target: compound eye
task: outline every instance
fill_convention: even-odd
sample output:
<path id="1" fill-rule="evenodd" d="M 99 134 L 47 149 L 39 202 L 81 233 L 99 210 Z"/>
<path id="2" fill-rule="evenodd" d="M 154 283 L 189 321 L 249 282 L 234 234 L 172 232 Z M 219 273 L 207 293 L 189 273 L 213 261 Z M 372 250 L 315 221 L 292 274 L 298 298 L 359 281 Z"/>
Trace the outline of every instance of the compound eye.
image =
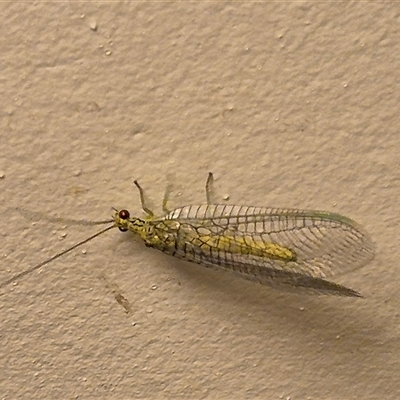
<path id="1" fill-rule="evenodd" d="M 120 219 L 125 220 L 129 219 L 130 215 L 129 211 L 128 211 L 124 209 L 119 211 L 118 215 Z"/>
<path id="2" fill-rule="evenodd" d="M 129 230 L 127 228 L 120 227 L 118 228 L 121 232 L 125 232 Z"/>

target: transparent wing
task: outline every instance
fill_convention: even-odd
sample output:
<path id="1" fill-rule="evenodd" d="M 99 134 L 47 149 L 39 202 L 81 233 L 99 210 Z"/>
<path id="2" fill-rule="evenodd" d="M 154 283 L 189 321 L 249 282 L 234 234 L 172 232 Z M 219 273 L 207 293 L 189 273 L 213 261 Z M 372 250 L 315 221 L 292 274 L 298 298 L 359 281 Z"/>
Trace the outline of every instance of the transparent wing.
<path id="1" fill-rule="evenodd" d="M 314 278 L 318 280 L 362 267 L 374 257 L 374 246 L 367 233 L 355 222 L 341 215 L 327 212 L 223 205 L 198 205 L 179 208 L 166 215 L 163 219 L 180 221 L 179 237 L 176 256 L 208 265 L 217 265 L 253 276 L 266 275 L 278 280 L 292 279 L 297 280 Z M 261 255 L 248 249 L 255 244 L 267 246 L 273 244 L 293 252 L 295 256 L 290 259 Z M 213 240 L 214 246 L 207 246 L 210 236 Z M 226 237 L 235 247 L 226 246 Z M 236 248 L 242 243 L 246 243 L 242 251 Z M 218 245 L 220 239 L 224 245 Z"/>

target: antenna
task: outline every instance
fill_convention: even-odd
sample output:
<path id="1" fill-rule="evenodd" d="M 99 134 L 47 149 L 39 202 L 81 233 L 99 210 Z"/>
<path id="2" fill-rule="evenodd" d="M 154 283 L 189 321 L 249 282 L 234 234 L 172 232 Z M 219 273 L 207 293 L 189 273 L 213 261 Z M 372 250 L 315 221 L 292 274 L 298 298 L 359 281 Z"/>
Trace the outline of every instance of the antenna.
<path id="1" fill-rule="evenodd" d="M 106 228 L 102 230 L 79 242 L 65 250 L 38 264 L 29 268 L 5 281 L 0 284 L 0 289 L 1 289 L 23 277 L 33 272 L 66 254 L 99 236 L 117 226 L 111 225 Z M 69 222 L 90 225 L 95 225 L 109 223 L 113 222 L 112 220 L 104 221 L 95 221 L 97 222 L 86 221 L 68 220 Z M 67 221 L 67 220 L 61 218 L 57 218 L 56 221 Z"/>

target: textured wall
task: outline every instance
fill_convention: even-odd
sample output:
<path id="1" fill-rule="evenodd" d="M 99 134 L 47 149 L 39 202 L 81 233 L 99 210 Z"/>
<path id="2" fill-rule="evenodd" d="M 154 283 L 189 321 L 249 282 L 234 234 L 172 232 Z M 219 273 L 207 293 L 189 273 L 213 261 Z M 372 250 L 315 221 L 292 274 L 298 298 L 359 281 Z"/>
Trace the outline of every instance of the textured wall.
<path id="1" fill-rule="evenodd" d="M 0 399 L 127 399 L 131 398 L 240 399 L 400 399 L 400 272 L 399 259 L 400 215 L 399 98 L 400 44 L 399 6 L 391 3 L 242 3 L 18 2 L 0 5 L 1 63 L 0 173 L 1 247 L 0 282 L 87 237 L 98 228 L 50 222 L 41 217 L 35 224 L 20 215 L 16 207 L 70 218 L 95 220 L 111 216 L 110 206 L 129 208 L 132 214 L 142 215 L 138 194 L 132 182 L 138 178 L 159 211 L 167 181 L 172 183 L 171 206 L 203 202 L 207 171 L 214 171 L 217 201 L 239 204 L 325 209 L 351 216 L 370 231 L 377 246 L 377 257 L 363 269 L 338 277 L 336 281 L 360 291 L 366 299 L 350 299 L 288 294 L 164 256 L 113 230 L 0 291 Z M 120 292 L 131 306 L 130 314 L 114 299 Z"/>

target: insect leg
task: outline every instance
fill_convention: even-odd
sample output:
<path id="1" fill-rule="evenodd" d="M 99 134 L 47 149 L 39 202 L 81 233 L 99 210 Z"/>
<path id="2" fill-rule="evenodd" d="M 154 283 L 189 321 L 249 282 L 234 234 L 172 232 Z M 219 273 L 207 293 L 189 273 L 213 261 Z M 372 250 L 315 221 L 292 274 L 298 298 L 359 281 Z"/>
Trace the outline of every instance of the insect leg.
<path id="1" fill-rule="evenodd" d="M 208 205 L 212 204 L 213 190 L 213 180 L 214 182 L 213 173 L 211 172 L 209 172 L 208 177 L 206 183 L 206 197 L 207 203 Z"/>
<path id="2" fill-rule="evenodd" d="M 154 215 L 154 214 L 146 205 L 144 191 L 140 185 L 139 184 L 137 180 L 135 180 L 134 183 L 137 187 L 139 190 L 140 197 L 142 208 L 148 215 L 148 216 L 153 217 Z"/>
<path id="3" fill-rule="evenodd" d="M 162 208 L 165 214 L 169 214 L 170 212 L 171 211 L 167 208 L 167 204 L 169 200 L 169 195 L 171 191 L 172 187 L 171 183 L 167 184 L 165 191 L 164 196 L 162 203 Z"/>

